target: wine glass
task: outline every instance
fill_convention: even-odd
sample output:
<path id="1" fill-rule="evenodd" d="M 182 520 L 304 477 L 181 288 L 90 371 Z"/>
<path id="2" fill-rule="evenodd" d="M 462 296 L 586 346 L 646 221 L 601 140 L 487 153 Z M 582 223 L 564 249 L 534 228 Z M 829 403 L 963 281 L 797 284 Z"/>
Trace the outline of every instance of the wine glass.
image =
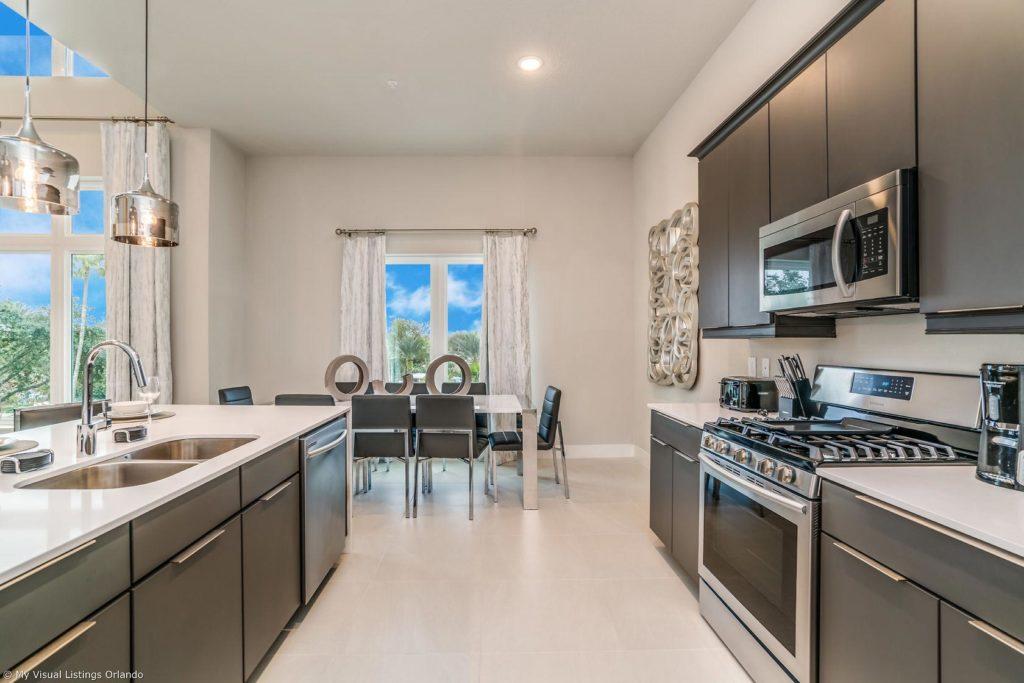
<path id="1" fill-rule="evenodd" d="M 152 425 L 152 405 L 154 401 L 158 399 L 161 393 L 161 387 L 160 378 L 156 376 L 149 376 L 147 384 L 139 388 L 138 392 L 140 397 L 147 402 L 147 416 L 149 424 Z"/>

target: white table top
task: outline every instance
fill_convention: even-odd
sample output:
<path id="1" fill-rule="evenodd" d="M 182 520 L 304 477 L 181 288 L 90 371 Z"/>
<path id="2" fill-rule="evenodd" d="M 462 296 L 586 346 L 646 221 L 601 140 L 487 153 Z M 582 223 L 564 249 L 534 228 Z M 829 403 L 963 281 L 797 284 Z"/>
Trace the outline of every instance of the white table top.
<path id="1" fill-rule="evenodd" d="M 523 407 L 517 396 L 505 394 L 496 394 L 492 395 L 473 395 L 470 397 L 474 399 L 474 409 L 476 413 L 487 414 L 515 414 L 523 412 Z M 417 395 L 410 395 L 412 411 L 415 411 L 415 404 Z M 337 404 L 340 405 L 351 406 L 351 402 L 346 402 Z"/>
<path id="2" fill-rule="evenodd" d="M 76 455 L 76 422 L 70 422 L 18 432 L 17 436 L 38 441 L 41 448 L 52 448 L 55 456 L 54 464 L 44 470 L 18 475 L 0 474 L 0 583 L 150 510 L 234 468 L 283 443 L 348 412 L 347 404 L 332 407 L 282 406 L 219 406 L 175 405 L 165 407 L 177 413 L 173 417 L 152 422 L 147 439 L 129 444 L 114 443 L 112 430 L 100 431 L 96 455 L 80 459 Z M 18 485 L 47 478 L 82 465 L 105 460 L 149 444 L 185 437 L 256 436 L 255 441 L 150 484 L 118 489 L 94 490 L 63 490 L 21 489 Z"/>

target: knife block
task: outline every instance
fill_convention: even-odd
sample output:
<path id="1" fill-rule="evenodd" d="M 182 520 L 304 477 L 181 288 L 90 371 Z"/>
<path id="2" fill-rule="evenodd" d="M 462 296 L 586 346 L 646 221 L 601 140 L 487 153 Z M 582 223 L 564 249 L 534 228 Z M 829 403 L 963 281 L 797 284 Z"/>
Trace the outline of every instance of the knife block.
<path id="1" fill-rule="evenodd" d="M 781 377 L 774 377 L 779 395 L 778 403 L 779 411 L 779 417 L 786 418 L 801 418 L 810 417 L 815 413 L 810 396 L 811 392 L 811 384 L 809 379 L 801 379 L 794 382 Z"/>

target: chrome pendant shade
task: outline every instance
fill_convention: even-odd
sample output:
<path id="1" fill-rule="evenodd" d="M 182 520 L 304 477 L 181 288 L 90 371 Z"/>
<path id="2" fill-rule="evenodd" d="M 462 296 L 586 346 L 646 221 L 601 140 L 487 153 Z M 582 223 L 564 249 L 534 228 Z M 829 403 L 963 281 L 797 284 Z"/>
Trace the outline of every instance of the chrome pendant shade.
<path id="1" fill-rule="evenodd" d="M 37 213 L 57 215 L 73 215 L 78 213 L 80 172 L 78 161 L 71 155 L 43 142 L 36 131 L 30 115 L 30 77 L 29 4 L 26 0 L 26 53 L 25 112 L 21 127 L 16 134 L 0 136 L 0 207 L 28 213 Z"/>

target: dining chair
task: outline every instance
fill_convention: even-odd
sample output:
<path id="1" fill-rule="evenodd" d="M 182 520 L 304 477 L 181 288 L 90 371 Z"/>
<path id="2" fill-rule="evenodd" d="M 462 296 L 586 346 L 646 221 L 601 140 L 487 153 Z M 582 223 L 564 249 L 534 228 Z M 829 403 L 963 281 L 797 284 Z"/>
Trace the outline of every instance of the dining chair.
<path id="1" fill-rule="evenodd" d="M 367 464 L 379 458 L 398 458 L 405 463 L 405 517 L 409 517 L 409 470 L 411 430 L 412 426 L 410 400 L 408 396 L 369 395 L 352 397 L 351 426 L 353 437 L 353 465 L 361 468 L 362 494 L 372 489 L 372 473 Z"/>
<path id="2" fill-rule="evenodd" d="M 335 406 L 335 399 L 330 394 L 300 394 L 278 394 L 275 398 L 275 405 L 282 406 Z"/>
<path id="3" fill-rule="evenodd" d="M 17 431 L 56 424 L 75 420 L 81 417 L 82 405 L 81 401 L 72 403 L 53 404 L 15 409 L 13 430 Z M 93 414 L 97 414 L 108 411 L 110 402 L 106 400 L 94 401 L 92 406 Z"/>
<path id="4" fill-rule="evenodd" d="M 562 483 L 566 500 L 570 498 L 566 459 L 562 426 L 559 417 L 562 390 L 552 386 L 548 386 L 545 393 L 542 410 L 538 418 L 537 451 L 551 451 L 556 485 Z M 488 437 L 489 446 L 492 452 L 512 451 L 521 453 L 523 446 L 522 430 L 518 431 L 502 431 L 491 433 Z M 557 452 L 561 453 L 562 476 L 560 482 L 559 478 Z M 497 459 L 491 457 L 492 466 L 491 477 L 495 475 L 493 462 Z M 497 497 L 497 486 L 494 480 L 494 496 Z"/>
<path id="5" fill-rule="evenodd" d="M 239 386 L 237 387 L 223 388 L 218 390 L 219 405 L 253 405 L 253 398 L 250 386 Z"/>
<path id="6" fill-rule="evenodd" d="M 476 416 L 476 437 L 478 441 L 486 442 L 490 430 L 489 419 L 489 415 L 485 413 L 478 413 Z M 487 384 L 483 382 L 472 382 L 470 385 L 469 395 L 474 396 L 480 396 L 487 395 Z M 459 382 L 444 382 L 442 385 L 442 394 L 452 394 L 459 386 Z M 443 460 L 443 468 L 446 472 L 446 465 Z M 481 443 L 480 448 L 487 444 Z"/>
<path id="7" fill-rule="evenodd" d="M 421 395 L 416 400 L 416 423 L 414 455 L 413 518 L 417 517 L 419 490 L 420 462 L 428 463 L 435 459 L 461 459 L 469 464 L 469 520 L 474 518 L 474 492 L 473 485 L 474 461 L 483 451 L 475 437 L 476 433 L 473 398 L 469 396 L 442 395 Z"/>

